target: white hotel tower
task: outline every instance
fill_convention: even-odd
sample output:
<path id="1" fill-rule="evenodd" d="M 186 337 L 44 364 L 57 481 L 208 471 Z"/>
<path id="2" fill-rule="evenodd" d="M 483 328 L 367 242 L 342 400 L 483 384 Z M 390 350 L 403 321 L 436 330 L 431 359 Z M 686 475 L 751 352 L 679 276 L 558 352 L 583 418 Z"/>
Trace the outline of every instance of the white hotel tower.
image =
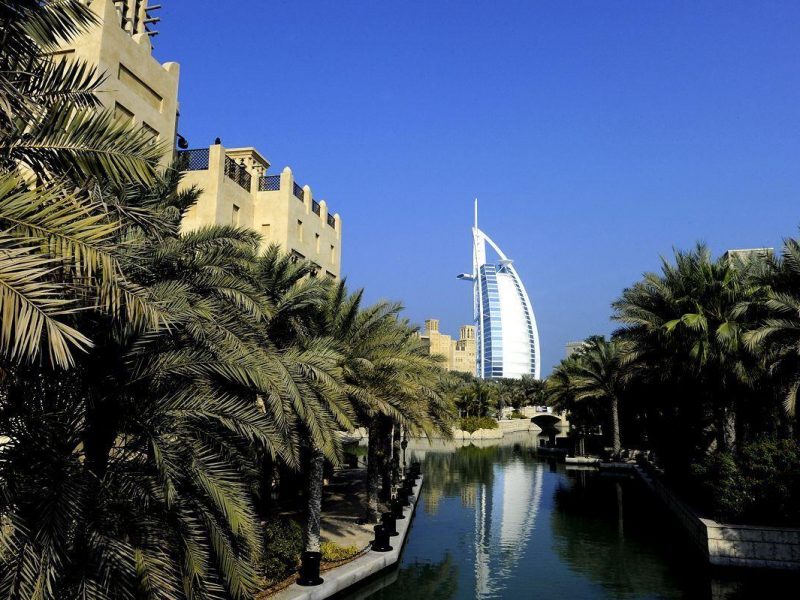
<path id="1" fill-rule="evenodd" d="M 501 250 L 478 226 L 477 198 L 475 204 L 475 224 L 473 228 L 473 274 L 460 274 L 458 278 L 473 282 L 474 311 L 476 328 L 476 375 L 482 379 L 506 378 L 521 378 L 524 374 L 540 379 L 540 361 L 539 336 L 531 303 L 524 286 L 512 263 Z M 486 242 L 497 253 L 498 259 L 496 263 L 486 263 Z"/>

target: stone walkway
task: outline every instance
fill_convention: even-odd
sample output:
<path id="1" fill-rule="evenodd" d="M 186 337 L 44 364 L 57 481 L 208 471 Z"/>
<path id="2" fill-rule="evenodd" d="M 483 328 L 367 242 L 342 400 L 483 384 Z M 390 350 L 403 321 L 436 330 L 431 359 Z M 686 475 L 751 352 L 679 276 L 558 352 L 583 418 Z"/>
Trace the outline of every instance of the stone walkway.
<path id="1" fill-rule="evenodd" d="M 366 470 L 362 468 L 342 469 L 335 473 L 330 483 L 324 487 L 323 496 L 321 532 L 322 541 L 334 542 L 342 546 L 355 546 L 360 550 L 366 548 L 373 538 L 373 532 L 372 525 L 359 525 L 357 522 L 363 514 L 363 505 L 366 500 Z"/>

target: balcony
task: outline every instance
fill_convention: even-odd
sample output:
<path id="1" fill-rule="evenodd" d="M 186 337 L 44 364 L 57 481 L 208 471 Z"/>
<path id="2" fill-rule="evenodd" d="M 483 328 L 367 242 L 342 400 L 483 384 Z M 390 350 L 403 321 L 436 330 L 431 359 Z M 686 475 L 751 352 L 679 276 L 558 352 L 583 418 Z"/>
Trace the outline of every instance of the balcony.
<path id="1" fill-rule="evenodd" d="M 302 187 L 294 181 L 293 186 L 293 195 L 302 202 L 303 200 L 304 202 L 304 191 Z"/>
<path id="2" fill-rule="evenodd" d="M 258 190 L 261 191 L 278 191 L 280 188 L 280 175 L 265 175 L 260 178 Z"/>
<path id="3" fill-rule="evenodd" d="M 256 192 L 281 192 L 281 196 L 287 199 L 293 195 L 304 207 L 308 186 L 303 186 L 296 182 L 290 169 L 286 167 L 281 174 L 264 174 L 271 164 L 253 148 L 241 148 L 227 149 L 219 145 L 213 145 L 209 148 L 200 148 L 177 151 L 179 169 L 186 172 L 197 171 L 208 171 L 211 177 L 228 178 L 248 193 L 254 193 L 252 187 L 255 182 Z M 331 207 L 323 206 L 324 202 L 318 201 L 312 197 L 306 209 L 313 213 L 335 231 L 337 227 L 336 218 L 329 212 Z M 253 182 L 255 176 L 257 181 Z"/>
<path id="4" fill-rule="evenodd" d="M 208 170 L 209 166 L 209 148 L 202 148 L 200 149 L 190 149 L 178 152 L 178 160 L 182 171 Z"/>
<path id="5" fill-rule="evenodd" d="M 252 177 L 243 163 L 239 164 L 226 155 L 225 160 L 225 166 L 224 171 L 226 176 L 232 180 L 248 192 L 250 191 Z"/>

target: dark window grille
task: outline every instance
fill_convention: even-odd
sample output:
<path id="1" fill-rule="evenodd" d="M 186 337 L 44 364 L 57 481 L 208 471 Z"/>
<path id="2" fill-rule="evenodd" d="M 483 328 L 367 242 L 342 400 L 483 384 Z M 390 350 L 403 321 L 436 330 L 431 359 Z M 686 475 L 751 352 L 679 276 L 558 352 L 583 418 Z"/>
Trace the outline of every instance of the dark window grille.
<path id="1" fill-rule="evenodd" d="M 251 175 L 246 169 L 244 165 L 238 164 L 232 159 L 226 156 L 225 159 L 225 175 L 231 179 L 244 189 L 250 192 L 251 179 Z"/>
<path id="2" fill-rule="evenodd" d="M 280 189 L 280 175 L 265 175 L 260 178 L 259 185 L 259 191 L 276 191 Z"/>
<path id="3" fill-rule="evenodd" d="M 312 199 L 312 211 L 318 216 L 320 216 L 321 210 L 320 204 L 316 201 Z"/>
<path id="4" fill-rule="evenodd" d="M 293 186 L 293 195 L 301 201 L 304 201 L 304 191 L 302 187 L 295 182 Z"/>
<path id="5" fill-rule="evenodd" d="M 335 228 L 335 218 L 329 214 L 327 217 L 327 223 L 330 227 Z"/>
<path id="6" fill-rule="evenodd" d="M 180 163 L 180 170 L 184 171 L 205 170 L 209 169 L 209 150 L 207 147 L 202 149 L 190 149 L 178 152 L 178 155 Z"/>

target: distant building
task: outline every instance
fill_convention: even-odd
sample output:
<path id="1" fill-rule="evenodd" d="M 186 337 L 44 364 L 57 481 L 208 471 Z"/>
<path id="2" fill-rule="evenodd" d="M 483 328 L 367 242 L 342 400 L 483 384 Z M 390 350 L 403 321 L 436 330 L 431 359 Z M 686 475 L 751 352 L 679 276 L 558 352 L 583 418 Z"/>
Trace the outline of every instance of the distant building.
<path id="1" fill-rule="evenodd" d="M 763 248 L 743 249 L 729 249 L 722 255 L 725 260 L 745 263 L 753 259 L 766 258 L 772 256 L 775 249 L 768 247 Z"/>
<path id="2" fill-rule="evenodd" d="M 475 334 L 475 326 L 465 325 L 460 328 L 460 336 L 459 340 L 453 340 L 450 335 L 442 334 L 439 330 L 439 321 L 435 319 L 427 319 L 425 323 L 425 331 L 420 334 L 420 338 L 426 345 L 430 354 L 443 356 L 445 360 L 443 367 L 450 371 L 457 371 L 475 374 L 476 355 Z"/>
<path id="3" fill-rule="evenodd" d="M 271 243 L 277 243 L 288 253 L 311 262 L 318 268 L 318 275 L 339 279 L 341 272 L 341 219 L 338 214 L 330 214 L 326 201 L 315 199 L 309 185 L 301 186 L 295 179 L 289 166 L 279 174 L 267 174 L 271 163 L 253 147 L 229 149 L 218 143 L 206 148 L 193 149 L 180 152 L 181 166 L 185 171 L 182 187 L 198 186 L 202 191 L 199 200 L 187 213 L 182 224 L 183 230 L 191 230 L 207 225 L 233 225 L 251 228 L 262 235 L 262 248 Z"/>
<path id="4" fill-rule="evenodd" d="M 82 60 L 97 67 L 107 76 L 97 95 L 104 107 L 113 110 L 118 119 L 132 123 L 151 133 L 156 140 L 165 144 L 169 150 L 164 159 L 165 163 L 170 162 L 177 132 L 179 67 L 178 63 L 172 62 L 161 64 L 152 56 L 151 38 L 158 33 L 152 28 L 160 19 L 154 13 L 160 6 L 148 6 L 147 0 L 94 0 L 86 3 L 95 14 L 100 23 L 92 27 L 52 54 L 56 59 L 60 57 Z"/>
<path id="5" fill-rule="evenodd" d="M 568 358 L 580 350 L 585 347 L 586 343 L 585 341 L 572 341 L 566 343 L 565 348 L 565 357 Z"/>
<path id="6" fill-rule="evenodd" d="M 511 260 L 502 251 L 485 233 L 478 228 L 476 199 L 475 204 L 475 224 L 473 228 L 473 270 L 471 274 L 461 274 L 458 278 L 473 282 L 473 298 L 476 329 L 476 351 L 477 375 L 484 379 L 507 378 L 520 378 L 525 375 L 530 375 L 537 379 L 540 377 L 540 356 L 538 331 L 532 306 L 526 290 Z M 487 242 L 498 256 L 496 262 L 487 262 L 486 249 Z"/>
<path id="7" fill-rule="evenodd" d="M 474 325 L 463 325 L 460 329 L 460 335 L 459 340 L 454 341 L 454 347 L 452 363 L 449 370 L 475 374 L 476 364 L 476 330 Z"/>

